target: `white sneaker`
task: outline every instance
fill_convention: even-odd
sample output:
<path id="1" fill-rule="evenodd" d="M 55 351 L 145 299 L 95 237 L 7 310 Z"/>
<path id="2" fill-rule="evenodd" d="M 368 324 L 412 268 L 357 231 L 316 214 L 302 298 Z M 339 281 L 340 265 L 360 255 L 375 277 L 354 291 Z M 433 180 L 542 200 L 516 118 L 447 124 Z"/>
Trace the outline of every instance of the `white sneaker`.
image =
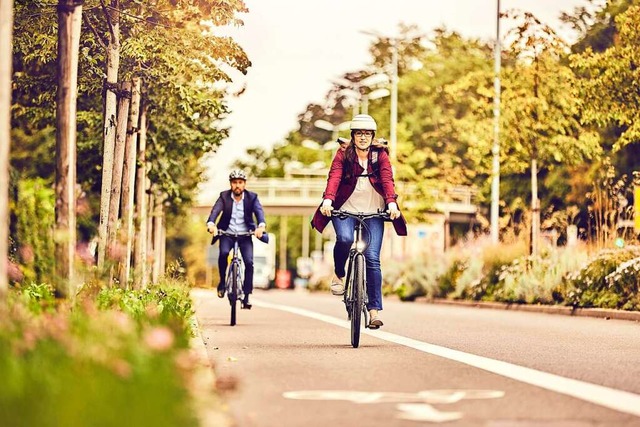
<path id="1" fill-rule="evenodd" d="M 372 309 L 373 310 L 369 310 L 370 319 L 369 326 L 370 329 L 377 329 L 384 325 L 383 324 L 383 323 L 379 315 L 379 314 L 378 310 Z"/>
<path id="2" fill-rule="evenodd" d="M 331 281 L 331 291 L 333 295 L 339 296 L 343 295 L 345 290 L 344 288 L 343 279 L 338 277 L 334 273 L 334 275 Z"/>

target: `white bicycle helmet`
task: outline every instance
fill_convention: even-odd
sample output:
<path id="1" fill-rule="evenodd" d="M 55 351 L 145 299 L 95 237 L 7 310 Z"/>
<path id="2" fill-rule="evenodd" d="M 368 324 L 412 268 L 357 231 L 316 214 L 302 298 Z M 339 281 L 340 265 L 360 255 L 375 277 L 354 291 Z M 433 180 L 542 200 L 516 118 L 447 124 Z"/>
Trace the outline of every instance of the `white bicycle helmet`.
<path id="1" fill-rule="evenodd" d="M 364 114 L 359 114 L 354 116 L 351 122 L 350 130 L 366 130 L 377 131 L 377 125 L 374 119 L 370 115 Z"/>
<path id="2" fill-rule="evenodd" d="M 229 175 L 229 181 L 236 179 L 241 179 L 246 181 L 247 178 L 245 173 L 243 170 L 238 169 L 231 171 L 231 173 Z"/>

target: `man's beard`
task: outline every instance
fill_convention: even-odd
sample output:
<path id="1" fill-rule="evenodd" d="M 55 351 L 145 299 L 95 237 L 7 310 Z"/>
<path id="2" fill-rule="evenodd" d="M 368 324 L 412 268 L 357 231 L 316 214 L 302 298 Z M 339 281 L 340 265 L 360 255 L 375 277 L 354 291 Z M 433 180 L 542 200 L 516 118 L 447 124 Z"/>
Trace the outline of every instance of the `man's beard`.
<path id="1" fill-rule="evenodd" d="M 238 196 L 242 194 L 243 190 L 239 189 L 234 189 L 233 191 L 234 195 Z"/>

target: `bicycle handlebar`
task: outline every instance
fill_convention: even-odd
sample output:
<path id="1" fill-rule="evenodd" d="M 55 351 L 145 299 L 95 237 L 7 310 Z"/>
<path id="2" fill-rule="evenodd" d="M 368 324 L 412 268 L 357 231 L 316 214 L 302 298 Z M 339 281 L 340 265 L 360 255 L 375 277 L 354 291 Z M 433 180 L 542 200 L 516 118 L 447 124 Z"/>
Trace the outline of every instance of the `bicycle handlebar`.
<path id="1" fill-rule="evenodd" d="M 339 209 L 331 211 L 331 215 L 343 219 L 349 217 L 355 218 L 361 220 L 372 218 L 381 218 L 387 221 L 391 221 L 389 214 L 389 212 L 385 211 L 381 211 L 374 213 L 352 212 L 347 211 Z"/>
<path id="2" fill-rule="evenodd" d="M 217 235 L 221 236 L 236 237 L 234 238 L 242 237 L 246 237 L 254 235 L 256 233 L 253 231 L 243 232 L 237 233 L 229 232 L 222 230 L 218 230 Z"/>

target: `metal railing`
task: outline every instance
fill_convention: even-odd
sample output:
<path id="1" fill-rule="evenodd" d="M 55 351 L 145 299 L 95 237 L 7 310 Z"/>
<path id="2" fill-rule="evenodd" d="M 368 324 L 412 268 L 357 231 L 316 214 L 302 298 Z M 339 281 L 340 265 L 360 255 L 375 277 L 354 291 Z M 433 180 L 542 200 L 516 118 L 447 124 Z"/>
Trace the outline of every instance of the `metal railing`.
<path id="1" fill-rule="evenodd" d="M 279 204 L 294 200 L 296 205 L 316 205 L 321 201 L 326 184 L 326 179 L 316 178 L 261 178 L 252 180 L 250 190 L 258 193 L 263 204 Z M 464 205 L 472 206 L 477 193 L 474 188 L 463 186 L 455 186 L 451 187 L 439 188 L 434 187 L 426 192 L 437 202 L 450 203 L 458 203 Z M 397 183 L 398 192 L 404 200 L 410 199 L 412 195 L 418 195 L 414 184 Z"/>

